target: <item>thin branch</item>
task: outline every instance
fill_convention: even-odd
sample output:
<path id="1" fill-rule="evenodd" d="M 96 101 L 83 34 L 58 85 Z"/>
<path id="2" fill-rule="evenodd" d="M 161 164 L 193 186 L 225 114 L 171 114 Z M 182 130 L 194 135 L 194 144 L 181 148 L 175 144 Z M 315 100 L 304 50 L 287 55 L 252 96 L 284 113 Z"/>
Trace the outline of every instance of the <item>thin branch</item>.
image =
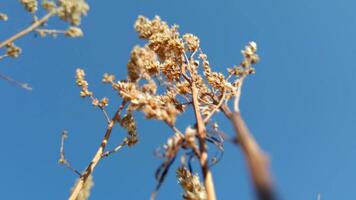
<path id="1" fill-rule="evenodd" d="M 105 134 L 97 151 L 92 159 L 92 160 L 88 165 L 86 169 L 80 178 L 76 183 L 70 195 L 69 200 L 75 200 L 77 197 L 87 179 L 93 172 L 95 168 L 100 161 L 102 157 L 102 155 L 105 149 L 111 134 L 114 124 L 120 119 L 120 115 L 122 110 L 125 106 L 127 101 L 123 101 L 122 103 L 116 112 L 114 116 L 108 125 Z"/>
<path id="2" fill-rule="evenodd" d="M 61 139 L 60 154 L 60 160 L 59 158 L 58 163 L 65 165 L 65 166 L 75 173 L 80 176 L 82 175 L 79 171 L 74 168 L 65 157 L 64 148 L 64 142 L 65 140 L 68 136 L 68 132 L 64 130 L 61 135 Z"/>
<path id="3" fill-rule="evenodd" d="M 43 37 L 43 36 L 48 35 L 56 36 L 58 34 L 64 34 L 67 32 L 64 30 L 48 29 L 40 29 L 38 28 L 34 30 L 39 34 L 39 35 Z"/>
<path id="4" fill-rule="evenodd" d="M 23 83 L 13 79 L 11 77 L 4 75 L 0 73 L 0 78 L 7 81 L 12 84 L 20 87 L 26 90 L 31 91 L 32 91 L 33 88 L 27 83 Z"/>
<path id="5" fill-rule="evenodd" d="M 112 154 L 117 152 L 118 151 L 126 145 L 128 144 L 128 140 L 129 139 L 125 138 L 122 143 L 121 143 L 112 150 L 104 152 L 102 155 L 102 157 L 107 157 Z"/>
<path id="6" fill-rule="evenodd" d="M 260 148 L 254 138 L 249 131 L 240 113 L 241 112 L 231 112 L 226 103 L 221 106 L 223 112 L 226 116 L 232 123 L 236 133 L 237 140 L 241 147 L 247 163 L 253 183 L 255 187 L 259 200 L 276 200 L 277 198 L 274 191 L 272 179 L 268 166 L 268 158 L 264 152 Z"/>
<path id="7" fill-rule="evenodd" d="M 49 18 L 53 16 L 56 12 L 56 10 L 53 10 L 48 13 L 40 19 L 34 22 L 28 27 L 16 34 L 12 36 L 4 41 L 0 43 L 0 49 L 4 47 L 8 44 L 12 43 L 16 40 L 35 30 L 37 28 L 42 25 L 49 20 Z"/>

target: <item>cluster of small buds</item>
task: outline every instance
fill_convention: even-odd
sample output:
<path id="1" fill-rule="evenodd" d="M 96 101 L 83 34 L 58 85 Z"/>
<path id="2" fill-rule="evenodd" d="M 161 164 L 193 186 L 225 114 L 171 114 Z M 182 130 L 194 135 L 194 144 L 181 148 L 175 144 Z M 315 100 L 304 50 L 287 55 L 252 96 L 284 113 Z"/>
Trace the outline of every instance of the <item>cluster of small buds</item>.
<path id="1" fill-rule="evenodd" d="M 151 50 L 147 47 L 141 47 L 135 46 L 131 52 L 131 56 L 129 61 L 127 65 L 128 71 L 128 77 L 129 81 L 134 82 L 136 81 L 141 77 L 146 75 L 151 76 L 157 74 L 159 71 L 159 65 L 156 54 Z"/>
<path id="2" fill-rule="evenodd" d="M 8 17 L 5 13 L 1 13 L 0 11 L 0 20 L 5 21 L 9 20 L 8 19 Z"/>
<path id="3" fill-rule="evenodd" d="M 54 10 L 57 6 L 56 7 L 56 3 L 52 1 L 51 1 L 46 0 L 42 1 L 42 6 L 45 10 L 50 11 Z"/>
<path id="4" fill-rule="evenodd" d="M 200 41 L 198 37 L 192 34 L 188 33 L 183 35 L 183 39 L 186 45 L 188 50 L 194 52 L 195 50 L 196 52 L 199 47 L 199 45 Z"/>
<path id="5" fill-rule="evenodd" d="M 162 21 L 160 17 L 159 16 L 155 16 L 153 20 L 149 20 L 149 19 L 143 16 L 138 16 L 138 18 L 136 21 L 134 26 L 139 35 L 140 38 L 147 39 L 156 33 L 162 33 L 166 31 L 169 27 L 166 22 Z"/>
<path id="6" fill-rule="evenodd" d="M 103 98 L 99 101 L 98 99 L 94 98 L 93 98 L 92 102 L 93 106 L 97 107 L 96 106 L 100 108 L 104 108 L 104 107 L 108 106 L 108 102 L 109 102 L 108 98 L 105 97 Z"/>
<path id="7" fill-rule="evenodd" d="M 115 79 L 115 76 L 111 74 L 106 73 L 103 75 L 102 82 L 105 83 L 113 83 Z"/>
<path id="8" fill-rule="evenodd" d="M 177 172 L 176 172 L 179 184 L 181 185 L 184 191 L 183 198 L 185 200 L 206 200 L 207 196 L 205 188 L 199 180 L 199 178 L 197 174 L 193 174 L 184 166 L 182 166 L 177 169 Z"/>
<path id="9" fill-rule="evenodd" d="M 183 62 L 182 57 L 184 50 L 184 45 L 182 41 L 179 37 L 178 26 L 174 25 L 171 27 L 168 26 L 166 22 L 162 21 L 160 17 L 156 16 L 152 21 L 143 16 L 139 16 L 135 24 L 135 28 L 138 33 L 140 38 L 148 39 L 148 44 L 149 48 L 155 52 L 159 57 L 163 61 L 167 60 L 171 60 L 175 62 L 181 63 Z"/>
<path id="10" fill-rule="evenodd" d="M 21 48 L 17 47 L 14 43 L 10 43 L 6 45 L 7 50 L 6 51 L 6 55 L 13 58 L 17 58 L 21 53 Z"/>
<path id="11" fill-rule="evenodd" d="M 58 9 L 57 13 L 60 18 L 64 20 L 69 22 L 74 25 L 79 25 L 81 22 L 81 17 L 87 15 L 87 13 L 89 10 L 89 6 L 86 2 L 85 0 L 59 0 L 58 3 Z"/>
<path id="12" fill-rule="evenodd" d="M 78 68 L 76 71 L 76 84 L 82 89 L 80 93 L 80 96 L 84 98 L 85 97 L 90 97 L 94 94 L 92 92 L 88 90 L 88 83 L 85 79 L 85 73 L 83 69 Z"/>
<path id="13" fill-rule="evenodd" d="M 119 121 L 121 126 L 127 130 L 128 132 L 127 142 L 128 146 L 132 146 L 136 144 L 138 142 L 137 131 L 136 123 L 131 113 L 129 112 Z"/>
<path id="14" fill-rule="evenodd" d="M 20 0 L 20 3 L 23 4 L 23 5 L 28 12 L 32 13 L 36 12 L 38 8 L 38 4 L 37 0 Z"/>
<path id="15" fill-rule="evenodd" d="M 65 32 L 64 34 L 69 37 L 75 38 L 73 37 L 82 37 L 83 35 L 83 31 L 78 27 L 70 26 Z"/>
<path id="16" fill-rule="evenodd" d="M 255 73 L 255 70 L 252 65 L 257 63 L 259 61 L 259 57 L 257 54 L 257 44 L 254 42 L 249 42 L 249 43 L 245 48 L 245 49 L 241 51 L 242 54 L 244 58 L 240 65 L 236 66 L 232 68 L 228 68 L 228 72 L 233 75 L 241 77 L 246 76 L 246 75 Z"/>

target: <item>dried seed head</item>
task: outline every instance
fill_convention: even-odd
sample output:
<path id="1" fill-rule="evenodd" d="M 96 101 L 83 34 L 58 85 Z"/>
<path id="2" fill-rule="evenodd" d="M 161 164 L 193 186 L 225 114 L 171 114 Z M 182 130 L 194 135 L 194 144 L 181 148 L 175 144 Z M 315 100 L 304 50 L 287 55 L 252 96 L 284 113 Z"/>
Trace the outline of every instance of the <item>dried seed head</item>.
<path id="1" fill-rule="evenodd" d="M 50 11 L 51 11 L 56 8 L 56 6 L 55 2 L 51 1 L 44 0 L 43 2 L 42 0 L 42 6 L 45 10 Z"/>
<path id="2" fill-rule="evenodd" d="M 21 53 L 22 49 L 21 51 L 21 48 L 20 48 L 13 43 L 10 43 L 6 45 L 7 49 L 6 51 L 6 55 L 13 58 L 17 58 Z"/>
<path id="3" fill-rule="evenodd" d="M 37 8 L 38 4 L 37 0 L 20 0 L 20 3 L 23 4 L 23 5 L 28 12 L 33 13 L 37 11 L 38 7 Z"/>
<path id="4" fill-rule="evenodd" d="M 82 37 L 83 35 L 83 34 L 82 30 L 78 27 L 77 27 L 72 26 L 68 28 L 65 33 L 66 36 L 74 38 L 75 37 Z"/>
<path id="5" fill-rule="evenodd" d="M 199 48 L 199 44 L 200 42 L 198 37 L 194 35 L 189 33 L 190 34 L 185 34 L 183 35 L 183 39 L 186 45 L 187 45 L 187 49 L 190 51 L 194 52 L 195 51 Z"/>
<path id="6" fill-rule="evenodd" d="M 70 22 L 73 25 L 79 25 L 81 22 L 81 17 L 87 15 L 87 13 L 89 10 L 89 6 L 86 2 L 85 0 L 59 0 L 58 3 L 58 9 L 57 13 L 58 15 L 62 20 Z"/>
<path id="7" fill-rule="evenodd" d="M 177 169 L 177 175 L 178 181 L 182 187 L 184 191 L 183 198 L 186 200 L 206 200 L 207 198 L 206 191 L 203 185 L 200 183 L 199 178 L 197 174 L 191 174 L 191 173 L 186 167 L 182 166 Z"/>

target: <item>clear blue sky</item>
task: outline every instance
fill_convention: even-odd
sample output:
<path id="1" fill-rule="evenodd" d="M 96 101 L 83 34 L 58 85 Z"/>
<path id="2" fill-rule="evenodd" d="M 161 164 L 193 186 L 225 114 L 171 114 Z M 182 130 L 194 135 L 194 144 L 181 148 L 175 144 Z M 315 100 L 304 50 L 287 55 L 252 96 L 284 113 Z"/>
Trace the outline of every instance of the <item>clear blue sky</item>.
<path id="1" fill-rule="evenodd" d="M 248 78 L 244 85 L 241 106 L 242 111 L 250 128 L 261 145 L 269 154 L 277 188 L 281 197 L 290 200 L 315 200 L 319 191 L 323 200 L 355 199 L 356 195 L 356 125 L 356 95 L 355 88 L 356 72 L 354 55 L 356 51 L 356 2 L 352 0 L 311 0 L 288 1 L 284 0 L 214 1 L 190 1 L 146 0 L 112 1 L 89 1 L 91 8 L 89 15 L 82 21 L 85 37 L 78 39 L 60 38 L 54 39 L 48 38 L 40 39 L 31 34 L 15 43 L 23 48 L 23 53 L 19 59 L 7 59 L 0 62 L 0 72 L 29 83 L 35 88 L 31 93 L 0 80 L 1 101 L 0 106 L 0 178 L 0 199 L 20 200 L 24 199 L 59 200 L 66 199 L 76 177 L 68 170 L 57 164 L 59 153 L 60 132 L 65 128 L 70 134 L 66 144 L 67 158 L 80 170 L 84 169 L 97 147 L 106 125 L 101 113 L 79 97 L 79 90 L 74 83 L 74 70 L 79 66 L 85 68 L 90 86 L 97 96 L 109 96 L 112 111 L 119 100 L 109 86 L 102 85 L 100 81 L 102 73 L 111 72 L 122 78 L 126 75 L 126 65 L 131 48 L 139 42 L 133 28 L 133 23 L 138 15 L 154 16 L 159 14 L 166 22 L 179 24 L 182 32 L 191 32 L 199 36 L 203 47 L 215 69 L 222 70 L 239 62 L 241 58 L 240 51 L 249 40 L 258 42 L 261 61 L 257 66 L 257 74 Z M 100 163 L 94 174 L 95 185 L 90 199 L 125 199 L 130 200 L 147 199 L 155 184 L 154 171 L 161 161 L 153 156 L 153 149 L 165 142 L 171 132 L 159 122 L 144 120 L 143 115 L 138 115 L 140 143 L 133 148 L 124 150 Z M 253 199 L 253 192 L 241 152 L 234 145 L 226 144 L 224 158 L 213 170 L 217 194 L 221 200 Z M 8 13 L 10 19 L 7 23 L 0 22 L 0 40 L 4 39 L 29 24 L 31 18 L 15 0 L 1 0 L 0 11 Z M 157 199 L 180 199 L 181 189 L 172 173 L 167 179 Z M 114 146 L 124 134 L 122 130 L 115 129 L 110 145 Z M 51 20 L 48 27 L 66 27 L 59 20 Z M 220 123 L 223 129 L 232 134 L 231 127 L 226 123 Z M 182 126 L 188 126 L 190 121 L 181 119 Z"/>

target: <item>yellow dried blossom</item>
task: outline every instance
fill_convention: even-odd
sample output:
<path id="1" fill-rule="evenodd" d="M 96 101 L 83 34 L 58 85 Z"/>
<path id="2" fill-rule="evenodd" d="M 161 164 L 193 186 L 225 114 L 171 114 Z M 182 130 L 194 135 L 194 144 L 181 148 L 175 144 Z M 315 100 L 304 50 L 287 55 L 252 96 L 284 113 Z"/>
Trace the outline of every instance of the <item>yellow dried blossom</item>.
<path id="1" fill-rule="evenodd" d="M 178 181 L 184 190 L 183 198 L 186 200 L 206 200 L 207 198 L 206 191 L 203 185 L 200 183 L 199 178 L 197 174 L 191 174 L 191 173 L 186 167 L 182 166 L 177 169 L 177 175 Z"/>
<path id="2" fill-rule="evenodd" d="M 38 7 L 37 8 L 38 4 L 37 0 L 20 0 L 20 3 L 24 5 L 25 8 L 28 12 L 33 13 L 37 11 Z"/>
<path id="3" fill-rule="evenodd" d="M 83 69 L 78 68 L 76 71 L 76 81 L 77 85 L 81 87 L 82 89 L 80 93 L 81 98 L 82 97 L 86 97 L 94 95 L 93 94 L 92 92 L 88 90 L 88 84 L 86 80 L 85 79 L 85 73 Z"/>
<path id="4" fill-rule="evenodd" d="M 101 99 L 98 106 L 101 108 L 108 106 L 109 99 L 105 97 Z"/>
<path id="5" fill-rule="evenodd" d="M 45 0 L 43 1 L 42 2 L 42 6 L 45 10 L 50 11 L 52 11 L 55 7 L 56 9 L 56 5 L 53 1 L 49 1 Z"/>
<path id="6" fill-rule="evenodd" d="M 193 51 L 193 52 L 197 50 L 199 48 L 199 44 L 200 42 L 198 37 L 194 35 L 189 33 L 190 34 L 185 34 L 183 35 L 183 39 L 185 43 L 186 44 L 189 51 Z"/>
<path id="7" fill-rule="evenodd" d="M 139 37 L 142 38 L 147 39 L 154 34 L 158 33 L 162 33 L 166 31 L 169 27 L 166 22 L 160 20 L 162 19 L 158 16 L 155 16 L 153 20 L 152 21 L 143 16 L 138 16 L 138 18 L 136 21 L 134 26 L 136 31 L 139 33 Z"/>
<path id="8" fill-rule="evenodd" d="M 0 20 L 7 21 L 8 19 L 8 17 L 5 13 L 1 13 L 0 11 Z"/>
<path id="9" fill-rule="evenodd" d="M 151 50 L 147 47 L 141 47 L 135 46 L 131 52 L 131 57 L 127 65 L 128 71 L 128 77 L 129 81 L 135 82 L 140 76 L 146 74 L 150 75 L 150 76 L 158 73 L 159 71 L 159 65 L 156 54 Z"/>
<path id="10" fill-rule="evenodd" d="M 70 27 L 66 30 L 64 34 L 69 37 L 82 37 L 83 35 L 83 34 L 82 30 L 78 27 L 70 26 L 72 27 Z"/>
<path id="11" fill-rule="evenodd" d="M 89 10 L 89 6 L 86 2 L 85 0 L 59 0 L 58 3 L 58 16 L 65 21 L 67 21 L 74 25 L 79 25 L 81 22 L 81 17 L 87 15 L 87 13 Z"/>
<path id="12" fill-rule="evenodd" d="M 17 58 L 21 53 L 22 50 L 13 43 L 10 43 L 6 45 L 7 49 L 6 51 L 6 55 L 13 58 Z"/>
<path id="13" fill-rule="evenodd" d="M 115 76 L 107 73 L 106 72 L 103 76 L 102 82 L 107 83 L 113 83 L 114 79 L 115 81 Z"/>
<path id="14" fill-rule="evenodd" d="M 177 82 L 176 86 L 178 91 L 178 93 L 183 94 L 191 93 L 191 89 L 190 84 L 188 81 L 185 80 L 181 82 Z"/>
<path id="15" fill-rule="evenodd" d="M 92 105 L 96 107 L 97 106 L 99 106 L 99 100 L 96 98 L 95 97 L 92 101 Z"/>

